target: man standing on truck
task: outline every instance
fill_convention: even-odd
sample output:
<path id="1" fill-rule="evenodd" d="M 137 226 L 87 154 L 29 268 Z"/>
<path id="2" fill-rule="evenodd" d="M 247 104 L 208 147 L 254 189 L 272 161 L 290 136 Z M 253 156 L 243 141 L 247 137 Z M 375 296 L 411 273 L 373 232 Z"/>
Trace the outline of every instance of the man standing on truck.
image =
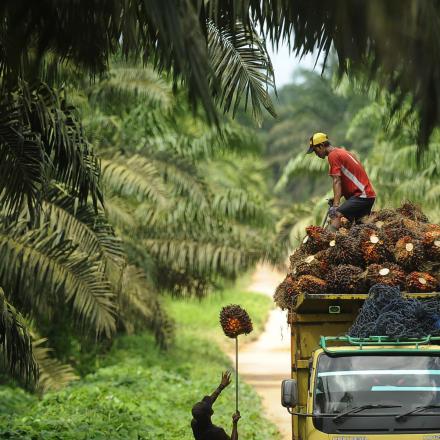
<path id="1" fill-rule="evenodd" d="M 334 231 L 338 230 L 341 224 L 341 218 L 344 217 L 351 221 L 356 221 L 365 216 L 370 214 L 374 203 L 376 195 L 367 174 L 358 159 L 352 154 L 342 148 L 332 146 L 326 134 L 322 133 L 316 133 L 311 137 L 307 154 L 314 153 L 321 159 L 327 158 L 330 167 L 329 174 L 333 181 L 333 197 L 331 205 L 329 209 L 329 216 L 331 220 L 330 229 Z M 341 197 L 344 196 L 345 200 L 341 205 Z"/>
<path id="2" fill-rule="evenodd" d="M 240 414 L 238 411 L 232 415 L 233 426 L 231 436 L 226 433 L 223 428 L 216 426 L 212 423 L 211 418 L 214 412 L 212 406 L 222 390 L 228 386 L 231 382 L 230 375 L 232 374 L 228 371 L 222 373 L 222 376 L 220 384 L 210 396 L 206 396 L 199 402 L 194 405 L 192 409 L 193 421 L 192 419 L 191 426 L 195 440 L 238 440 L 238 422 L 240 418 Z"/>

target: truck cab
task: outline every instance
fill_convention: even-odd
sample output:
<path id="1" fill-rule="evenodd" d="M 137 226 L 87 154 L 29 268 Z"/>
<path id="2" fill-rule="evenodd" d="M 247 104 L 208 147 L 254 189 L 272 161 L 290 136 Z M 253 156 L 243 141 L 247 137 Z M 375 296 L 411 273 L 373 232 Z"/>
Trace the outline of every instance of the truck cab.
<path id="1" fill-rule="evenodd" d="M 367 295 L 303 295 L 299 296 L 296 305 L 289 314 L 292 336 L 292 377 L 282 383 L 282 403 L 292 415 L 292 440 L 366 440 L 378 439 L 418 440 L 440 440 L 440 338 L 428 336 L 423 339 L 394 340 L 383 336 L 374 336 L 363 339 L 345 336 Z M 430 297 L 438 293 L 410 295 L 417 298 Z"/>

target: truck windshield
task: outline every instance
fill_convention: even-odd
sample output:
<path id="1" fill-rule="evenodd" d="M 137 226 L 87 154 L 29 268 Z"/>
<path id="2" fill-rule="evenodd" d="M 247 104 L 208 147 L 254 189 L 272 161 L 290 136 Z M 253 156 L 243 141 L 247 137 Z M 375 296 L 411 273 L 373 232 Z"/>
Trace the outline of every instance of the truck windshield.
<path id="1" fill-rule="evenodd" d="M 427 405 L 440 405 L 440 356 L 392 356 L 388 355 L 378 356 L 371 356 L 367 355 L 359 356 L 330 357 L 325 354 L 320 354 L 315 381 L 314 404 L 314 414 L 338 414 L 351 408 L 373 404 L 394 405 L 402 407 L 399 412 Z M 440 409 L 433 409 L 429 411 L 440 413 Z M 383 409 L 379 411 L 390 413 L 389 409 Z"/>

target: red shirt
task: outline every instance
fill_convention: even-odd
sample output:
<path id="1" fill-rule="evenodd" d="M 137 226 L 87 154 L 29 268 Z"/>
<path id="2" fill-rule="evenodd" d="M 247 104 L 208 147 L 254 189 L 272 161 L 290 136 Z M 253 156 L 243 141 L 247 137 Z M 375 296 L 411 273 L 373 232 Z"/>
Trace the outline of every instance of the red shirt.
<path id="1" fill-rule="evenodd" d="M 375 198 L 376 195 L 369 179 L 364 169 L 359 161 L 351 154 L 342 148 L 334 148 L 327 157 L 330 166 L 329 175 L 332 176 L 341 176 L 342 195 L 347 199 L 353 196 L 364 198 Z"/>

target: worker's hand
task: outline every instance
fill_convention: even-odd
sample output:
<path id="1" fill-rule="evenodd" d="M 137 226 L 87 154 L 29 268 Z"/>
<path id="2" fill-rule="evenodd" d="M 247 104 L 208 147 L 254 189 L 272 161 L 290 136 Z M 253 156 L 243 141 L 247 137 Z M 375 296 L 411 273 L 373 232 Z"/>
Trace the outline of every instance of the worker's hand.
<path id="1" fill-rule="evenodd" d="M 231 372 L 229 371 L 224 371 L 226 372 L 222 372 L 222 378 L 220 384 L 221 388 L 226 388 L 231 382 Z"/>
<path id="2" fill-rule="evenodd" d="M 241 417 L 240 412 L 238 411 L 232 415 L 232 419 L 234 424 L 237 424 L 239 420 Z"/>
<path id="3" fill-rule="evenodd" d="M 331 219 L 336 218 L 338 215 L 338 210 L 337 212 L 338 207 L 334 206 L 331 206 L 328 211 L 328 214 Z"/>

